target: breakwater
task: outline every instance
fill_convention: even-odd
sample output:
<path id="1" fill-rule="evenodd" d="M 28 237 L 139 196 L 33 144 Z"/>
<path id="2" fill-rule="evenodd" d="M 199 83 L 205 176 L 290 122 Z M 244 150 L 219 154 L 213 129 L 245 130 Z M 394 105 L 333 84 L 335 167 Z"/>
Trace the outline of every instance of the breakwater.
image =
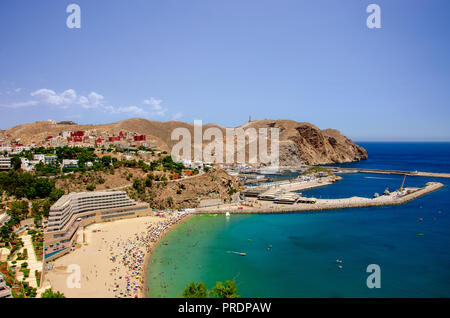
<path id="1" fill-rule="evenodd" d="M 316 203 L 300 203 L 292 205 L 282 205 L 270 203 L 266 203 L 255 207 L 248 206 L 220 207 L 204 209 L 196 209 L 193 213 L 197 214 L 224 213 L 228 212 L 231 214 L 248 214 L 271 213 L 287 213 L 309 211 L 315 211 L 352 208 L 373 207 L 382 206 L 401 205 L 444 187 L 444 184 L 437 182 L 429 182 L 425 187 L 413 190 L 409 189 L 409 193 L 403 194 L 399 192 L 394 192 L 389 195 L 376 198 L 366 198 L 356 197 L 340 199 L 318 199 Z"/>
<path id="2" fill-rule="evenodd" d="M 355 172 L 366 173 L 387 174 L 391 174 L 422 177 L 447 178 L 450 178 L 450 173 L 438 173 L 432 172 L 410 171 L 393 170 L 373 169 L 351 168 L 333 167 L 323 167 L 331 170 L 335 172 L 341 171 L 346 172 Z"/>

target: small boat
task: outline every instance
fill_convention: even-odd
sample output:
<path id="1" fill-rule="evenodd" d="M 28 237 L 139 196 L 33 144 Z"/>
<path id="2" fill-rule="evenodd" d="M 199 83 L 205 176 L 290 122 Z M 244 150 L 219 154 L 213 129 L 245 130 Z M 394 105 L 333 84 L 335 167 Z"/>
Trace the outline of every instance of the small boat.
<path id="1" fill-rule="evenodd" d="M 247 254 L 243 252 L 242 252 L 240 253 L 239 254 L 239 255 L 244 256 L 248 255 Z"/>
<path id="2" fill-rule="evenodd" d="M 227 218 L 228 217 L 230 216 L 230 212 L 227 211 L 226 214 Z"/>
<path id="3" fill-rule="evenodd" d="M 341 265 L 339 265 L 338 268 L 341 269 L 344 267 Z"/>
<path id="4" fill-rule="evenodd" d="M 163 245 L 168 245 L 168 242 L 164 242 Z"/>

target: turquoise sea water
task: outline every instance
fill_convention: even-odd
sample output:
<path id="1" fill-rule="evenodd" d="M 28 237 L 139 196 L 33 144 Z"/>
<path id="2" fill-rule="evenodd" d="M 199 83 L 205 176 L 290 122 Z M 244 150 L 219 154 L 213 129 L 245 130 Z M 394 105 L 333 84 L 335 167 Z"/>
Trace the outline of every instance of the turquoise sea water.
<path id="1" fill-rule="evenodd" d="M 166 236 L 164 240 L 168 245 L 160 245 L 153 254 L 148 269 L 148 284 L 150 297 L 179 297 L 186 284 L 192 281 L 203 281 L 210 287 L 220 280 L 235 279 L 240 293 L 243 297 L 450 297 L 450 206 L 449 179 L 434 179 L 444 183 L 447 187 L 401 206 L 338 210 L 324 212 L 265 215 L 233 215 L 228 219 L 224 216 L 194 216 Z M 363 143 L 370 156 L 370 160 L 346 165 L 377 168 L 450 172 L 450 143 L 421 144 L 417 143 Z M 367 174 L 343 174 L 344 179 L 332 185 L 304 192 L 305 196 L 328 198 L 348 197 L 352 195 L 372 196 L 374 192 L 382 193 L 387 185 L 393 190 L 400 186 L 403 178 L 398 176 Z M 381 289 L 369 289 L 366 285 L 366 269 L 369 264 L 378 264 L 381 268 Z M 433 179 L 407 177 L 405 186 L 421 186 Z M 336 259 L 344 260 L 342 270 L 337 267 Z M 245 257 L 231 252 L 247 252 Z"/>

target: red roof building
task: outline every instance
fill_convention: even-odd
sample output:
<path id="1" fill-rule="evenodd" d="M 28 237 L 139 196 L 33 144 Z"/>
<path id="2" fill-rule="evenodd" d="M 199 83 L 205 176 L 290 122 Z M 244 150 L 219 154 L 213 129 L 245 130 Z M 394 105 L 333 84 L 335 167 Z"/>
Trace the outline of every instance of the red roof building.
<path id="1" fill-rule="evenodd" d="M 108 137 L 108 141 L 112 142 L 115 141 L 120 141 L 120 136 L 111 136 L 113 137 Z"/>
<path id="2" fill-rule="evenodd" d="M 83 137 L 85 133 L 84 131 L 74 131 L 76 132 L 71 132 L 71 137 Z"/>
<path id="3" fill-rule="evenodd" d="M 138 136 L 134 136 L 134 141 L 146 141 L 146 137 L 145 135 L 142 135 Z"/>

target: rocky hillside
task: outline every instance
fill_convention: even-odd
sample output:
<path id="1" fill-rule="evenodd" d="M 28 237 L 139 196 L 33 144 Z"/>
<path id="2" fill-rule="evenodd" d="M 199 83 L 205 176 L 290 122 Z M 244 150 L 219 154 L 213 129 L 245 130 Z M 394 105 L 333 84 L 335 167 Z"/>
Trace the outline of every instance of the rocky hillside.
<path id="1" fill-rule="evenodd" d="M 289 120 L 261 120 L 248 123 L 242 126 L 244 129 L 249 127 L 258 128 L 279 128 L 280 132 L 279 138 L 280 142 L 279 146 L 280 162 L 280 166 L 293 166 L 301 164 L 309 164 L 313 165 L 350 162 L 363 160 L 368 158 L 366 150 L 359 146 L 335 129 L 328 129 L 322 130 L 312 124 L 303 122 L 301 123 Z"/>
<path id="2" fill-rule="evenodd" d="M 165 209 L 171 208 L 176 209 L 197 207 L 202 199 L 220 199 L 224 202 L 230 202 L 233 194 L 237 191 L 242 191 L 243 187 L 235 177 L 228 175 L 224 170 L 212 170 L 204 174 L 195 177 L 166 182 L 154 183 L 152 187 L 147 189 L 145 193 L 138 194 L 133 188 L 128 189 L 130 196 L 148 202 L 152 208 Z"/>
<path id="3" fill-rule="evenodd" d="M 312 124 L 285 120 L 256 120 L 239 126 L 245 130 L 250 127 L 257 128 L 268 128 L 272 127 L 280 129 L 280 166 L 292 166 L 302 164 L 326 164 L 356 161 L 367 159 L 367 153 L 365 149 L 357 145 L 338 131 L 333 129 L 322 130 Z M 161 122 L 138 118 L 134 118 L 106 125 L 69 125 L 53 124 L 49 122 L 42 122 L 20 125 L 4 131 L 2 137 L 8 141 L 17 140 L 24 144 L 45 139 L 48 136 L 54 136 L 65 130 L 77 130 L 94 131 L 98 134 L 116 134 L 121 130 L 147 135 L 147 139 L 155 143 L 159 150 L 170 152 L 176 142 L 171 140 L 171 134 L 174 129 L 181 127 L 186 128 L 190 131 L 193 141 L 193 125 L 185 122 L 175 121 Z M 203 126 L 203 131 L 210 127 L 218 127 L 222 132 L 225 140 L 225 128 L 214 124 L 208 124 Z"/>

